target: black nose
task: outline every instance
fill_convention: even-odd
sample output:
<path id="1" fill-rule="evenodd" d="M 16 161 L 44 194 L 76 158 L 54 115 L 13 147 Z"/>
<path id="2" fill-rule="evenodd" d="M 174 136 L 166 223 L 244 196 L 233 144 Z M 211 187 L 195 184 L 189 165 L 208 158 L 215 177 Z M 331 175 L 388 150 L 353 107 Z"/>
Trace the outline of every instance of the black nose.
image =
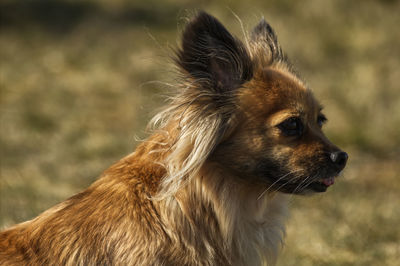
<path id="1" fill-rule="evenodd" d="M 339 168 L 342 169 L 344 168 L 348 159 L 348 154 L 345 152 L 341 151 L 331 152 L 330 157 L 331 161 Z"/>

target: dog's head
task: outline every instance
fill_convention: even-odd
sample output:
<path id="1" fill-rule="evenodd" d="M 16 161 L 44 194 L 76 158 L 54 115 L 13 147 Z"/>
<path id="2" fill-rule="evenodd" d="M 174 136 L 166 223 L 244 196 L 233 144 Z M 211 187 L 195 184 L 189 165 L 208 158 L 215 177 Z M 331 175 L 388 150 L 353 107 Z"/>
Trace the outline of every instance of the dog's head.
<path id="1" fill-rule="evenodd" d="M 179 175 L 183 176 L 194 169 L 200 168 L 202 163 L 210 162 L 246 183 L 267 186 L 268 190 L 292 193 L 303 193 L 308 191 L 323 192 L 334 182 L 334 178 L 344 169 L 348 155 L 331 143 L 322 132 L 323 125 L 327 119 L 322 112 L 322 108 L 306 85 L 292 69 L 281 49 L 276 36 L 270 25 L 263 20 L 253 29 L 248 41 L 242 42 L 231 35 L 218 20 L 202 11 L 187 25 L 183 34 L 182 47 L 177 51 L 176 62 L 184 74 L 184 81 L 182 89 L 169 113 L 177 115 L 180 111 L 178 122 L 180 133 L 174 151 L 169 158 L 177 162 L 170 169 L 170 180 Z M 183 157 L 181 161 L 175 159 L 179 156 Z"/>
<path id="2" fill-rule="evenodd" d="M 285 69 L 273 67 L 258 70 L 252 80 L 243 85 L 238 92 L 238 105 L 241 111 L 237 116 L 237 126 L 230 136 L 216 149 L 215 156 L 221 163 L 242 176 L 258 183 L 263 182 L 268 184 L 268 190 L 277 190 L 288 193 L 323 192 L 334 183 L 334 178 L 346 167 L 347 155 L 328 140 L 322 131 L 323 124 L 328 120 L 323 113 L 321 105 L 317 102 L 312 93 L 299 79 Z"/>

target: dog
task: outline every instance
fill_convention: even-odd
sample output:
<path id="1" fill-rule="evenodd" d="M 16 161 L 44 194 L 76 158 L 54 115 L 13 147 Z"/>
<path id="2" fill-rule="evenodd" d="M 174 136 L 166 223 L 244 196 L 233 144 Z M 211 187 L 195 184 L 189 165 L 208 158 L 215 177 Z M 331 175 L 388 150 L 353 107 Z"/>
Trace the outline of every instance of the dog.
<path id="1" fill-rule="evenodd" d="M 321 106 L 305 83 L 295 71 L 279 45 L 275 32 L 263 18 L 243 42 L 236 38 L 214 17 L 201 11 L 184 28 L 181 45 L 175 52 L 173 59 L 180 70 L 181 81 L 176 86 L 177 91 L 166 108 L 151 121 L 155 128 L 152 135 L 140 144 L 134 152 L 113 165 L 86 190 L 51 208 L 32 220 L 14 226 L 0 233 L 0 265 L 275 265 L 283 241 L 287 216 L 288 196 L 292 194 L 306 194 L 326 191 L 345 167 L 348 155 L 329 141 L 321 130 L 326 120 Z"/>

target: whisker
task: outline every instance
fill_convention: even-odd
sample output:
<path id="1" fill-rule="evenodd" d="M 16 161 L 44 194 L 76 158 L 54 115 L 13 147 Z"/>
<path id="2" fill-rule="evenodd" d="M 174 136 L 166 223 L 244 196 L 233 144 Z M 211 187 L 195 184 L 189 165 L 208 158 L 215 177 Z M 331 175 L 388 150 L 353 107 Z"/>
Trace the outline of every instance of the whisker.
<path id="1" fill-rule="evenodd" d="M 280 186 L 276 189 L 277 191 L 286 185 L 294 181 L 293 180 L 293 179 L 291 179 L 289 180 Z M 299 176 L 295 176 L 295 177 L 294 180 L 295 179 L 301 176 L 302 175 L 297 175 Z M 298 171 L 294 171 L 294 172 L 298 172 L 302 170 L 296 170 Z"/>
<path id="2" fill-rule="evenodd" d="M 302 170 L 297 169 L 299 170 L 295 170 L 288 173 L 284 175 L 279 178 L 274 182 L 266 189 L 261 193 L 257 199 L 258 200 L 264 196 L 262 195 L 266 195 L 264 194 L 269 191 L 270 188 L 278 182 L 287 176 L 294 173 L 301 171 Z M 286 182 L 285 184 L 287 184 Z"/>
<path id="3" fill-rule="evenodd" d="M 316 177 L 319 176 L 319 172 L 316 173 L 316 174 L 311 177 L 313 178 L 308 178 L 310 177 L 306 178 L 309 180 L 307 182 L 303 182 L 305 183 L 300 187 L 299 186 L 298 191 L 300 191 L 307 187 L 308 186 L 313 182 L 314 182 Z M 292 194 L 289 200 L 290 202 L 295 194 Z"/>
<path id="4" fill-rule="evenodd" d="M 295 189 L 293 193 L 294 195 L 297 191 L 301 191 L 314 181 L 314 178 L 318 175 L 314 175 L 313 177 L 309 176 L 302 181 Z"/>
<path id="5" fill-rule="evenodd" d="M 300 189 L 305 182 L 307 182 L 307 180 L 311 177 L 309 176 L 308 176 L 300 182 L 293 191 L 292 193 L 295 194 L 299 188 L 300 191 Z"/>
<path id="6" fill-rule="evenodd" d="M 298 191 L 300 191 L 304 188 L 306 187 L 314 181 L 314 178 L 318 175 L 315 175 L 311 178 L 310 178 L 311 176 L 306 177 L 294 190 L 292 194 L 290 194 L 289 201 L 290 202 L 292 202 L 293 197 L 297 194 L 294 194 Z"/>

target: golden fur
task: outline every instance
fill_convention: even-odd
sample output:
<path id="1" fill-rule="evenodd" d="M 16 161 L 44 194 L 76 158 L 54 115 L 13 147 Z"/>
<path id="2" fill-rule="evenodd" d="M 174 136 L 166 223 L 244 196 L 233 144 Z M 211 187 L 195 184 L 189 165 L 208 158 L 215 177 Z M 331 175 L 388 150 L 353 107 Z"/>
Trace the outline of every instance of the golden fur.
<path id="1" fill-rule="evenodd" d="M 101 177 L 86 190 L 46 211 L 33 220 L 19 224 L 0 233 L 0 265 L 267 265 L 275 265 L 284 234 L 284 224 L 287 214 L 287 193 L 301 193 L 327 190 L 323 179 L 337 175 L 344 166 L 343 158 L 336 170 L 331 170 L 328 155 L 339 150 L 325 138 L 317 121 L 321 115 L 321 108 L 306 85 L 292 70 L 280 47 L 270 26 L 263 19 L 253 31 L 251 40 L 244 44 L 230 35 L 216 19 L 201 11 L 188 25 L 183 35 L 182 47 L 177 51 L 175 59 L 182 72 L 182 83 L 177 86 L 177 93 L 165 110 L 156 116 L 152 122 L 158 129 L 132 153 L 105 171 Z M 300 130 L 299 122 L 290 124 L 294 116 L 303 121 L 302 133 L 292 130 Z"/>

